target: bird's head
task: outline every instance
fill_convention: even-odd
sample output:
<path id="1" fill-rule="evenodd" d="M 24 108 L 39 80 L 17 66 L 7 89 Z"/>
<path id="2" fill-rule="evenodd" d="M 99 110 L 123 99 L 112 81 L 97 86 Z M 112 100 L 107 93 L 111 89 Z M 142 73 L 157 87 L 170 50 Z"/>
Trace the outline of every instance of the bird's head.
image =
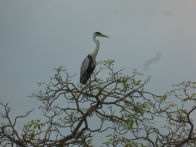
<path id="1" fill-rule="evenodd" d="M 101 37 L 105 37 L 109 38 L 110 37 L 99 32 L 95 32 L 94 35 L 94 37 L 98 37 L 97 36 Z"/>

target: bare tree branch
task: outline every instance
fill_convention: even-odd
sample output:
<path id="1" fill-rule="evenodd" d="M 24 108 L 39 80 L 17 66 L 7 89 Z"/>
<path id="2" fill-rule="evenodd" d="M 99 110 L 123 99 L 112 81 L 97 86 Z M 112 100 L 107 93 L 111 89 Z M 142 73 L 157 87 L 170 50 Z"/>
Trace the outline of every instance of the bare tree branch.
<path id="1" fill-rule="evenodd" d="M 103 142 L 99 145 L 110 146 L 140 146 L 167 147 L 195 146 L 196 144 L 196 138 L 195 127 L 191 115 L 196 112 L 195 99 L 196 82 L 192 82 L 188 81 L 173 85 L 174 89 L 162 95 L 159 95 L 146 90 L 145 87 L 148 83 L 149 79 L 145 80 L 140 72 L 134 71 L 130 74 L 125 74 L 123 70 L 115 70 L 113 60 L 106 60 L 98 62 L 98 67 L 87 84 L 85 86 L 75 83 L 76 74 L 70 74 L 62 67 L 56 68 L 54 75 L 48 83 L 38 83 L 42 86 L 40 92 L 32 95 L 32 98 L 37 97 L 41 103 L 37 111 L 42 115 L 42 120 L 37 119 L 33 119 L 25 123 L 21 131 L 17 126 L 20 120 L 28 118 L 31 113 L 34 109 L 22 115 L 12 118 L 10 114 L 11 109 L 7 104 L 1 103 L 1 115 L 0 138 L 0 145 L 11 145 L 41 147 L 45 146 L 49 147 L 76 146 L 95 146 L 94 141 L 97 135 L 101 134 Z"/>

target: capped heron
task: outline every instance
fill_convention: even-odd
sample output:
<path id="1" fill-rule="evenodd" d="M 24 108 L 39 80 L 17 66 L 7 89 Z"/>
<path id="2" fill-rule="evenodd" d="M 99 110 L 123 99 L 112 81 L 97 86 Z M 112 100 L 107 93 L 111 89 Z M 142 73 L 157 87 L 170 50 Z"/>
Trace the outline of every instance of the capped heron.
<path id="1" fill-rule="evenodd" d="M 84 84 L 85 85 L 93 72 L 95 68 L 96 64 L 96 57 L 99 50 L 99 40 L 96 39 L 96 37 L 108 37 L 108 38 L 110 37 L 99 32 L 95 32 L 93 35 L 93 41 L 95 42 L 96 46 L 95 50 L 91 53 L 87 55 L 87 57 L 83 60 L 80 70 L 80 83 Z"/>

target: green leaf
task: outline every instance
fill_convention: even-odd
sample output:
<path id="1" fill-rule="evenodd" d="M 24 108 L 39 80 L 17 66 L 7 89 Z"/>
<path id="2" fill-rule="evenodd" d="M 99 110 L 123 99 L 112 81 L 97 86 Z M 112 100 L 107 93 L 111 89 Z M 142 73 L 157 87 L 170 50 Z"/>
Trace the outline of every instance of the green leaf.
<path id="1" fill-rule="evenodd" d="M 35 135 L 33 132 L 30 134 L 30 139 L 34 139 Z"/>
<path id="2" fill-rule="evenodd" d="M 126 144 L 125 147 L 132 147 L 132 144 Z"/>
<path id="3" fill-rule="evenodd" d="M 139 126 L 138 121 L 139 120 L 134 121 L 136 122 L 137 128 Z"/>
<path id="4" fill-rule="evenodd" d="M 26 131 L 29 127 L 28 123 L 26 126 L 25 124 L 25 129 Z"/>
<path id="5" fill-rule="evenodd" d="M 131 122 L 130 127 L 133 128 L 134 121 L 132 119 Z"/>
<path id="6" fill-rule="evenodd" d="M 38 128 L 40 131 L 40 124 L 38 124 Z"/>
<path id="7" fill-rule="evenodd" d="M 167 95 L 164 95 L 163 98 L 165 101 L 167 97 Z"/>

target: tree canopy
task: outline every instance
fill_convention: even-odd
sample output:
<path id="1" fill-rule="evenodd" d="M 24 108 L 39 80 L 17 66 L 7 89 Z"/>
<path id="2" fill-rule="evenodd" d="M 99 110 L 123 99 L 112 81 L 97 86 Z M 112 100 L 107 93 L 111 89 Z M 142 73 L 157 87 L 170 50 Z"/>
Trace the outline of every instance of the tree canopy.
<path id="1" fill-rule="evenodd" d="M 196 87 L 196 82 L 188 81 L 173 85 L 171 90 L 162 94 L 155 93 L 151 92 L 145 88 L 150 78 L 146 78 L 140 73 L 135 70 L 130 74 L 121 69 L 116 69 L 114 65 L 114 60 L 105 60 L 99 62 L 95 71 L 86 85 L 79 84 L 78 79 L 75 83 L 78 74 L 69 74 L 65 68 L 59 67 L 55 69 L 55 73 L 48 83 L 38 83 L 40 87 L 40 91 L 30 97 L 39 99 L 40 105 L 38 110 L 32 110 L 14 118 L 10 116 L 11 108 L 7 103 L 1 102 L 0 142 L 4 146 L 9 145 L 27 147 L 25 146 L 41 147 L 45 146 L 49 147 L 76 146 L 123 146 L 127 147 L 146 146 L 158 147 L 163 146 L 174 146 L 178 147 L 183 146 L 196 146 L 196 132 L 192 117 L 196 110 L 196 95 L 195 91 Z M 30 118 L 31 112 L 38 111 L 41 118 Z M 28 122 L 24 122 L 21 128 L 17 126 L 20 121 L 29 117 Z"/>

